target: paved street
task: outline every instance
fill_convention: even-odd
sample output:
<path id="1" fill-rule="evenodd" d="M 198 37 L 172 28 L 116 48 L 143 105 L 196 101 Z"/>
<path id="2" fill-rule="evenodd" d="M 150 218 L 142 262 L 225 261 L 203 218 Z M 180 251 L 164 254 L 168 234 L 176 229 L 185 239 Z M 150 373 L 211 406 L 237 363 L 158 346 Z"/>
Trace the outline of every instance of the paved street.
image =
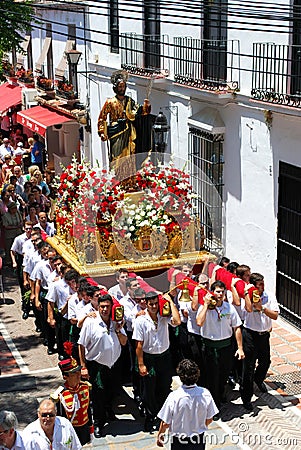
<path id="1" fill-rule="evenodd" d="M 246 413 L 241 403 L 238 390 L 228 392 L 228 403 L 222 407 L 222 419 L 212 424 L 207 437 L 207 449 L 225 449 L 230 450 L 239 448 L 267 450 L 276 449 L 292 449 L 301 448 L 301 346 L 300 333 L 280 319 L 275 326 L 272 335 L 272 365 L 267 379 L 269 391 L 266 395 L 256 391 L 254 396 L 255 408 L 252 413 Z M 26 321 L 21 318 L 19 293 L 14 277 L 9 273 L 4 272 L 5 296 L 5 304 L 0 303 L 0 365 L 2 373 L 0 379 L 0 409 L 11 409 L 16 412 L 21 428 L 36 418 L 36 411 L 39 400 L 45 397 L 61 383 L 61 376 L 57 366 L 57 355 L 48 356 L 40 338 L 35 331 L 33 316 Z M 102 449 L 156 449 L 155 436 L 143 432 L 143 422 L 131 398 L 131 389 L 125 386 L 117 400 L 116 409 L 118 420 L 107 427 L 107 434 L 105 438 L 95 439 L 90 447 Z M 177 384 L 176 378 L 173 385 Z"/>

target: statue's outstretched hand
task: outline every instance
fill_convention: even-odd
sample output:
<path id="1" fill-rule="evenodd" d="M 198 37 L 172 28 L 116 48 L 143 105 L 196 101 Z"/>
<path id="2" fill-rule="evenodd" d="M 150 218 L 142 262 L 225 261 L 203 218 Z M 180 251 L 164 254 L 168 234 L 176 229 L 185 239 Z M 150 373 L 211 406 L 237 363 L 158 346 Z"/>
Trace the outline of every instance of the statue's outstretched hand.
<path id="1" fill-rule="evenodd" d="M 101 140 L 104 141 L 108 140 L 108 136 L 107 136 L 103 133 L 101 133 L 100 136 Z"/>

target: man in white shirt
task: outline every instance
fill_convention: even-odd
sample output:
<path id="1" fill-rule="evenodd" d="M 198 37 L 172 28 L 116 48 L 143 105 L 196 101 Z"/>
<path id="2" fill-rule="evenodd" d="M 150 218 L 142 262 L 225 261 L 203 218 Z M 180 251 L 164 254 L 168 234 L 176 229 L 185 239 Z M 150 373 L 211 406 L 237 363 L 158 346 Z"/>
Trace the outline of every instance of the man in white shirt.
<path id="1" fill-rule="evenodd" d="M 36 231 L 33 229 L 30 239 L 23 243 L 23 256 L 24 254 L 23 263 L 23 278 L 24 288 L 31 291 L 30 296 L 30 301 L 27 305 L 28 309 L 26 311 L 30 312 L 30 307 L 32 306 L 35 318 L 36 331 L 41 333 L 42 327 L 39 314 L 35 306 L 35 283 L 30 280 L 30 275 L 36 263 L 42 259 L 37 248 L 38 244 L 42 242 L 40 231 Z"/>
<path id="2" fill-rule="evenodd" d="M 212 294 L 208 293 L 204 298 L 204 304 L 200 305 L 196 320 L 197 325 L 201 327 L 201 335 L 203 339 L 204 347 L 204 354 L 206 373 L 206 386 L 210 391 L 218 408 L 220 407 L 223 398 L 225 385 L 232 367 L 232 337 L 233 331 L 235 336 L 238 348 L 236 354 L 239 359 L 243 359 L 244 356 L 242 344 L 241 321 L 235 309 L 232 305 L 225 301 L 226 286 L 223 282 L 218 280 L 212 284 L 211 289 L 216 303 L 212 308 Z"/>
<path id="3" fill-rule="evenodd" d="M 112 297 L 108 294 L 99 297 L 98 301 L 100 318 L 86 318 L 80 333 L 79 341 L 79 348 L 80 362 L 82 366 L 82 378 L 89 376 L 89 379 L 92 384 L 92 396 L 94 427 L 94 434 L 97 439 L 102 436 L 105 423 L 115 419 L 112 407 L 112 401 L 117 392 L 120 387 L 120 369 L 118 362 L 121 352 L 121 346 L 125 345 L 127 341 L 126 335 L 123 329 L 123 322 L 113 322 L 111 317 L 113 302 Z"/>
<path id="4" fill-rule="evenodd" d="M 2 145 L 0 145 L 0 164 L 1 166 L 4 162 L 4 159 L 6 155 L 8 155 L 12 156 L 13 154 L 13 149 L 10 144 L 10 142 L 8 138 L 4 138 L 3 141 Z"/>
<path id="5" fill-rule="evenodd" d="M 78 272 L 73 269 L 69 269 L 64 273 L 63 278 L 53 283 L 52 283 L 46 296 L 46 300 L 48 300 L 48 322 L 51 327 L 55 328 L 55 332 L 59 359 L 62 360 L 68 356 L 65 351 L 63 344 L 69 340 L 69 334 L 71 325 L 68 319 L 67 309 L 68 307 L 68 301 L 78 288 L 78 280 L 79 276 Z M 61 271 L 63 266 L 62 265 L 60 269 Z M 56 312 L 54 309 L 56 306 Z"/>
<path id="6" fill-rule="evenodd" d="M 28 290 L 24 288 L 23 265 L 23 246 L 26 241 L 30 240 L 32 231 L 32 222 L 26 221 L 24 226 L 25 232 L 14 239 L 10 252 L 11 254 L 12 264 L 13 268 L 17 271 L 17 275 L 20 288 L 21 292 L 22 302 L 23 319 L 25 320 L 28 318 L 29 314 L 30 307 L 24 298 L 25 292 Z"/>
<path id="7" fill-rule="evenodd" d="M 16 430 L 18 424 L 16 416 L 13 411 L 8 411 L 4 410 L 0 412 L 0 449 L 25 450 L 25 447 L 23 442 L 22 433 Z"/>
<path id="8" fill-rule="evenodd" d="M 53 328 L 50 327 L 48 321 L 48 302 L 46 298 L 49 288 L 48 278 L 55 268 L 52 263 L 52 259 L 56 256 L 56 251 L 49 246 L 46 242 L 42 242 L 39 249 L 42 259 L 35 266 L 30 276 L 30 280 L 35 283 L 35 306 L 40 315 L 42 327 L 42 331 L 44 338 L 44 343 L 48 348 L 47 352 L 50 356 L 55 352 L 54 348 L 55 344 L 55 334 Z"/>
<path id="9" fill-rule="evenodd" d="M 40 403 L 38 411 L 38 419 L 27 426 L 23 432 L 23 438 L 26 450 L 80 450 L 82 446 L 70 421 L 64 417 L 56 416 L 56 410 L 54 402 L 52 400 L 46 399 Z"/>
<path id="10" fill-rule="evenodd" d="M 255 382 L 261 392 L 266 393 L 267 389 L 264 382 L 270 363 L 270 333 L 272 329 L 272 320 L 278 319 L 279 307 L 276 298 L 272 293 L 269 293 L 264 290 L 264 276 L 258 273 L 252 273 L 250 277 L 250 284 L 255 287 L 260 298 L 257 302 L 252 301 L 252 295 L 246 287 L 245 304 L 246 313 L 243 328 L 243 346 L 245 354 L 245 359 L 243 363 L 241 394 L 244 406 L 250 412 L 253 408 L 251 400 L 253 393 L 253 382 Z M 255 370 L 256 360 L 258 365 Z"/>
<path id="11" fill-rule="evenodd" d="M 38 214 L 38 218 L 39 222 L 37 226 L 49 236 L 52 237 L 54 236 L 55 232 L 54 224 L 52 222 L 48 222 L 47 219 L 47 214 L 44 212 L 39 212 Z"/>
<path id="12" fill-rule="evenodd" d="M 124 297 L 127 293 L 126 281 L 128 278 L 128 270 L 126 269 L 120 268 L 116 273 L 116 279 L 118 283 L 110 288 L 108 291 L 110 295 L 120 301 L 120 299 Z"/>
<path id="13" fill-rule="evenodd" d="M 98 300 L 101 294 L 101 290 L 96 286 L 88 285 L 86 289 L 86 298 L 79 303 L 76 308 L 76 312 L 77 326 L 78 328 L 82 328 L 84 322 L 88 317 L 93 318 L 99 318 L 98 307 Z"/>
<path id="14" fill-rule="evenodd" d="M 163 317 L 159 315 L 159 298 L 157 292 L 151 291 L 146 296 L 147 311 L 145 315 L 140 315 L 135 321 L 135 325 L 133 333 L 133 339 L 137 341 L 136 347 L 136 351 L 139 373 L 142 378 L 143 388 L 143 403 L 146 409 L 145 431 L 152 431 L 156 425 L 155 420 L 158 412 L 162 406 L 170 390 L 172 378 L 172 362 L 169 347 L 170 346 L 168 325 L 177 326 L 180 324 L 180 317 L 177 309 L 171 298 L 167 296 L 166 299 L 170 303 L 171 313 L 171 317 Z"/>
<path id="15" fill-rule="evenodd" d="M 164 433 L 169 428 L 169 439 L 171 442 L 171 450 L 175 450 L 189 448 L 205 449 L 205 444 L 204 433 L 213 419 L 213 417 L 219 412 L 210 393 L 207 389 L 196 385 L 200 375 L 198 367 L 196 363 L 188 359 L 184 359 L 179 364 L 177 368 L 177 374 L 182 382 L 182 386 L 170 393 L 157 416 L 161 419 L 157 440 L 157 445 L 163 448 L 165 441 Z"/>

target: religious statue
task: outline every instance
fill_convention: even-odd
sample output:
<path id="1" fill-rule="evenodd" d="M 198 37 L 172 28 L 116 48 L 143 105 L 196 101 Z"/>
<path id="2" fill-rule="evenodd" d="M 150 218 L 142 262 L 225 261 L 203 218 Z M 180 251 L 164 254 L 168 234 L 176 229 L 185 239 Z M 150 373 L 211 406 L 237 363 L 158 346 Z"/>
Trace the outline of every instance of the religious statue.
<path id="1" fill-rule="evenodd" d="M 99 115 L 98 122 L 98 133 L 103 141 L 109 141 L 109 159 L 111 168 L 115 170 L 117 178 L 122 179 L 130 177 L 136 172 L 135 157 L 135 152 L 136 128 L 134 122 L 137 117 L 150 114 L 151 107 L 148 99 L 145 99 L 142 106 L 138 104 L 130 97 L 125 95 L 128 77 L 128 72 L 119 70 L 113 73 L 111 77 L 111 81 L 113 85 L 113 89 L 116 95 L 106 101 Z M 150 142 L 149 147 L 152 147 Z"/>

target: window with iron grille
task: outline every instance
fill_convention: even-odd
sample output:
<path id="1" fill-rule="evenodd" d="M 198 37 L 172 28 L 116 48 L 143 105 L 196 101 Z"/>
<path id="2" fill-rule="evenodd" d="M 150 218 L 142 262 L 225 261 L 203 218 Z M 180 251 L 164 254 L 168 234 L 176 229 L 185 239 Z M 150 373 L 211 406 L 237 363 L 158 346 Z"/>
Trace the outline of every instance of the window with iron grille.
<path id="1" fill-rule="evenodd" d="M 192 185 L 197 197 L 194 201 L 197 214 L 204 231 L 205 237 L 205 248 L 210 251 L 219 252 L 223 249 L 223 192 L 224 182 L 223 178 L 224 164 L 223 144 L 224 138 L 223 134 L 212 134 L 190 126 L 189 131 L 189 160 Z"/>
<path id="2" fill-rule="evenodd" d="M 119 19 L 118 4 L 118 0 L 110 0 L 109 5 L 109 16 L 110 38 L 110 49 L 112 53 L 119 53 Z"/>

